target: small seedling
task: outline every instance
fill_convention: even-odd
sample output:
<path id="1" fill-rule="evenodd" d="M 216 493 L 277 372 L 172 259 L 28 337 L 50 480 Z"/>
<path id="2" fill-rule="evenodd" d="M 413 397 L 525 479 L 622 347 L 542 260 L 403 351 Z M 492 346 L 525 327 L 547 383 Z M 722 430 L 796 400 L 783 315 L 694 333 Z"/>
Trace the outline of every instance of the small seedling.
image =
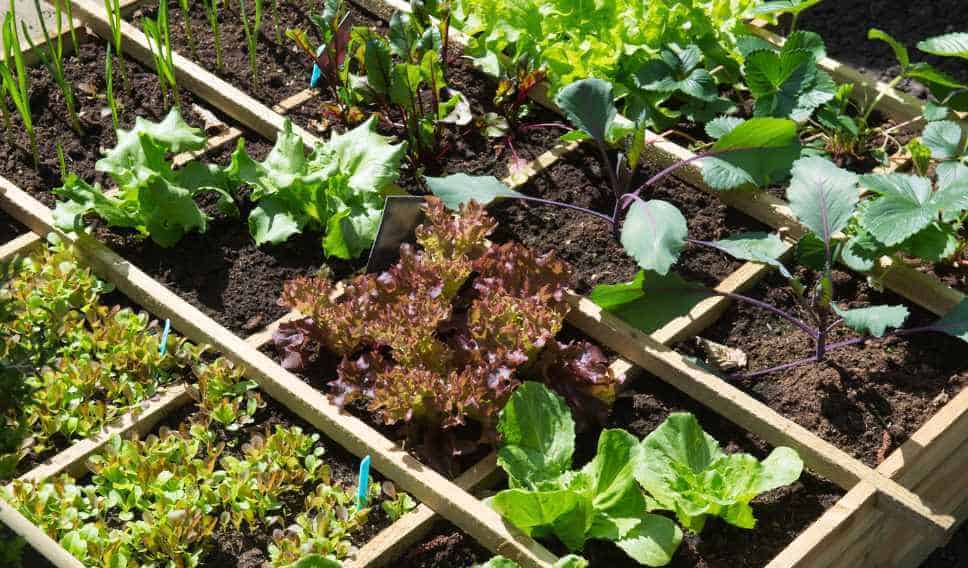
<path id="1" fill-rule="evenodd" d="M 193 32 L 191 24 L 190 11 L 190 0 L 179 0 L 179 3 L 181 10 L 183 29 L 186 36 L 191 54 L 194 59 L 198 59 L 196 42 L 193 36 Z"/>
<path id="2" fill-rule="evenodd" d="M 181 103 L 171 44 L 167 0 L 160 0 L 156 19 L 144 18 L 142 22 L 144 32 L 147 37 L 150 49 L 153 56 L 163 99 L 167 99 L 170 91 L 175 108 L 181 109 Z"/>
<path id="3" fill-rule="evenodd" d="M 72 87 L 65 74 L 63 56 L 62 2 L 55 2 L 56 37 L 52 38 L 48 33 L 45 16 L 42 11 L 39 0 L 34 0 L 35 9 L 44 39 L 45 50 L 41 50 L 33 43 L 25 22 L 21 22 L 23 31 L 33 53 L 44 63 L 61 92 L 64 99 L 71 128 L 79 135 L 83 133 L 76 111 L 76 101 Z"/>
<path id="4" fill-rule="evenodd" d="M 130 92 L 130 86 L 128 78 L 127 67 L 123 54 L 123 41 L 121 27 L 123 20 L 120 4 L 120 0 L 104 0 L 105 8 L 111 33 L 111 41 L 115 53 L 119 59 L 120 63 L 119 69 L 122 80 L 122 86 L 126 92 Z"/>
<path id="5" fill-rule="evenodd" d="M 6 93 L 11 99 L 21 118 L 23 126 L 27 133 L 35 169 L 39 168 L 40 161 L 35 129 L 33 125 L 29 97 L 29 76 L 23 58 L 22 51 L 16 24 L 14 2 L 11 0 L 10 7 L 4 18 L 2 36 L 5 58 L 0 64 L 0 73 Z M 13 70 L 9 67 L 13 62 Z"/>
<path id="6" fill-rule="evenodd" d="M 258 65 L 257 56 L 258 40 L 261 29 L 263 12 L 263 0 L 254 0 L 254 12 L 251 21 L 247 11 L 247 0 L 239 0 L 240 4 L 240 14 L 246 39 L 248 55 L 250 65 L 252 82 L 256 83 L 258 79 Z"/>
<path id="7" fill-rule="evenodd" d="M 120 128 L 119 117 L 117 102 L 114 92 L 113 75 L 113 69 L 112 46 L 108 43 L 105 60 L 105 77 L 106 97 L 111 113 L 113 126 L 116 131 Z"/>
<path id="8" fill-rule="evenodd" d="M 222 55 L 221 34 L 219 20 L 219 4 L 220 0 L 202 0 L 202 1 L 213 37 L 214 42 L 216 70 L 221 71 L 222 67 Z"/>

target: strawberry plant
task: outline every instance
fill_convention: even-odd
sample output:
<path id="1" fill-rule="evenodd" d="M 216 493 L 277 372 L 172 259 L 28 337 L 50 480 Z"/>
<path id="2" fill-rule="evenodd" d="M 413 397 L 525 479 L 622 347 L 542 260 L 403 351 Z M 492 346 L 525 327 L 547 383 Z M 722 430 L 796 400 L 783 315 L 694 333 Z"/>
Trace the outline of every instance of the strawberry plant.
<path id="1" fill-rule="evenodd" d="M 194 160 L 176 170 L 169 159 L 176 153 L 203 149 L 206 141 L 202 131 L 186 124 L 177 109 L 172 109 L 162 122 L 157 123 L 138 117 L 132 130 L 117 130 L 118 145 L 106 152 L 96 165 L 96 170 L 108 174 L 117 186 L 117 194 L 109 194 L 98 184 L 92 186 L 74 174 L 68 176 L 62 187 L 53 190 L 62 199 L 55 208 L 54 219 L 57 226 L 66 231 L 82 230 L 85 215 L 92 213 L 102 219 L 108 226 L 131 229 L 150 238 L 161 247 L 173 247 L 188 231 L 206 232 L 208 217 L 193 199 L 201 193 L 210 192 L 218 195 L 220 208 L 229 213 L 236 212 L 228 179 L 217 167 Z"/>
<path id="2" fill-rule="evenodd" d="M 281 303 L 300 312 L 304 318 L 282 325 L 273 337 L 286 369 L 304 368 L 318 345 L 342 357 L 337 379 L 330 383 L 332 400 L 342 407 L 360 400 L 381 423 L 406 425 L 409 436 L 428 459 L 442 469 L 449 467 L 449 456 L 477 446 L 457 436 L 473 422 L 484 429 L 484 440 L 493 429 L 495 414 L 525 376 L 541 377 L 565 394 L 583 417 L 594 419 L 614 396 L 615 381 L 600 350 L 583 341 L 560 346 L 555 339 L 568 310 L 564 295 L 569 272 L 553 255 L 541 256 L 518 244 L 491 245 L 484 240 L 496 224 L 478 205 L 463 207 L 458 218 L 446 211 L 440 201 L 432 198 L 425 209 L 427 221 L 417 229 L 417 247 L 401 245 L 399 262 L 384 273 L 361 276 L 349 282 L 339 299 L 334 296 L 334 284 L 326 277 L 300 278 L 286 283 Z"/>
<path id="3" fill-rule="evenodd" d="M 318 146 L 307 156 L 302 138 L 293 132 L 288 119 L 269 156 L 262 162 L 255 162 L 245 151 L 244 140 L 240 139 L 230 165 L 225 171 L 228 178 L 252 188 L 251 199 L 257 204 L 250 214 L 248 221 L 250 231 L 257 244 L 284 242 L 291 236 L 307 229 L 324 232 L 322 245 L 326 255 L 346 259 L 355 258 L 370 247 L 378 229 L 386 196 L 397 191 L 395 184 L 406 144 L 392 145 L 388 139 L 376 133 L 375 119 L 371 118 L 345 134 L 333 134 L 329 141 Z"/>
<path id="4" fill-rule="evenodd" d="M 891 88 L 906 79 L 915 79 L 927 87 L 937 105 L 961 112 L 968 111 L 968 86 L 926 62 L 913 62 L 907 47 L 882 30 L 873 28 L 868 31 L 868 39 L 883 41 L 891 47 L 902 71 L 888 83 Z M 918 49 L 923 52 L 935 55 L 968 59 L 968 33 L 952 33 L 923 40 L 917 44 Z M 882 91 L 871 103 L 869 108 L 873 108 L 884 95 L 886 91 Z M 932 106 L 927 106 L 929 114 Z"/>

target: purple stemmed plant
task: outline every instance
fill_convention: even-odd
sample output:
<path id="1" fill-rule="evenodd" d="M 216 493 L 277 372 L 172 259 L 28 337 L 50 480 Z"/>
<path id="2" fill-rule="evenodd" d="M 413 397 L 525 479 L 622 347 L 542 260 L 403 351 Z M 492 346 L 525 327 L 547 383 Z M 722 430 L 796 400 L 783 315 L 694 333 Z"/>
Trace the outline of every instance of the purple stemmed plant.
<path id="1" fill-rule="evenodd" d="M 646 144 L 644 128 L 616 114 L 609 82 L 589 78 L 564 87 L 555 101 L 576 129 L 562 137 L 567 140 L 589 140 L 598 150 L 616 201 L 611 214 L 574 205 L 525 195 L 510 189 L 492 176 L 479 177 L 457 174 L 442 178 L 426 178 L 428 188 L 452 209 L 472 200 L 485 204 L 497 199 L 514 199 L 577 211 L 611 224 L 616 238 L 642 269 L 633 282 L 596 287 L 590 298 L 631 323 L 646 327 L 642 322 L 655 321 L 655 314 L 669 308 L 655 298 L 659 293 L 672 300 L 717 295 L 767 311 L 791 323 L 813 340 L 814 352 L 812 356 L 741 376 L 759 376 L 825 360 L 830 352 L 890 335 L 903 336 L 927 332 L 943 332 L 968 342 L 968 301 L 963 301 L 941 319 L 927 326 L 901 329 L 910 312 L 900 305 L 879 305 L 844 310 L 834 301 L 833 264 L 859 252 L 842 245 L 841 234 L 852 220 L 859 200 L 858 177 L 821 157 L 798 158 L 800 151 L 795 123 L 786 119 L 766 118 L 717 120 L 709 130 L 718 141 L 706 152 L 668 166 L 631 191 L 633 177 Z M 715 241 L 689 239 L 686 219 L 674 204 L 646 197 L 649 190 L 680 168 L 701 160 L 704 179 L 712 187 L 724 191 L 746 185 L 762 186 L 792 174 L 788 195 L 791 209 L 807 232 L 798 245 L 799 261 L 818 275 L 809 286 L 778 260 L 792 247 L 774 234 L 759 232 L 742 234 Z M 786 278 L 804 318 L 762 300 L 741 294 L 708 289 L 688 283 L 669 271 L 687 244 L 715 249 L 739 259 L 766 263 L 776 268 Z M 842 325 L 859 332 L 857 337 L 835 342 L 829 340 L 832 331 Z M 610 149 L 631 138 L 628 152 L 619 152 L 613 164 Z"/>

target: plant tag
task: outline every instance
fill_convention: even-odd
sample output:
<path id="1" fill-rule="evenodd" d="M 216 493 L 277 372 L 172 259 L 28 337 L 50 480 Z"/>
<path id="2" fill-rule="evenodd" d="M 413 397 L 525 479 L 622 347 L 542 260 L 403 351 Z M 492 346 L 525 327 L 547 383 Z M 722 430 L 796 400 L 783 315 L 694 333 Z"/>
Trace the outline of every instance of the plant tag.
<path id="1" fill-rule="evenodd" d="M 413 242 L 416 228 L 423 219 L 423 212 L 424 198 L 417 196 L 390 196 L 386 198 L 383 214 L 378 232 L 370 253 L 366 269 L 368 273 L 381 272 L 393 265 L 399 258 L 399 249 L 402 242 Z"/>
<path id="2" fill-rule="evenodd" d="M 369 454 L 361 460 L 359 470 L 359 477 L 357 499 L 357 509 L 362 509 L 366 506 L 369 489 L 370 475 L 369 477 L 370 470 L 371 458 Z"/>
<path id="3" fill-rule="evenodd" d="M 170 319 L 166 319 L 163 330 L 160 344 L 159 351 L 162 356 L 166 354 L 167 350 L 167 346 L 168 340 L 170 334 L 171 324 Z"/>

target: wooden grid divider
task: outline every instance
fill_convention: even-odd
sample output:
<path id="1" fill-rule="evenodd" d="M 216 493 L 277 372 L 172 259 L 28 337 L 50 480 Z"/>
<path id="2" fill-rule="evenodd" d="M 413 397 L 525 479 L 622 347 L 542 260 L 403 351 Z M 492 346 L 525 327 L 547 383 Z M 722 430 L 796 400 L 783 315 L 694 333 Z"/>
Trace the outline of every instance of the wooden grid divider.
<path id="1" fill-rule="evenodd" d="M 876 514 L 884 514 L 879 511 L 903 512 L 908 516 L 908 520 L 913 519 L 924 525 L 920 521 L 928 520 L 927 529 L 922 526 L 921 529 L 933 535 L 937 534 L 939 530 L 943 533 L 951 528 L 953 521 L 949 516 L 943 515 L 936 515 L 927 509 L 918 501 L 917 497 L 907 492 L 904 488 L 889 481 L 883 473 L 879 473 L 871 477 L 869 468 L 860 464 L 863 469 L 854 471 L 856 465 L 848 461 L 838 464 L 835 468 L 841 468 L 840 474 L 842 482 L 852 476 L 857 478 L 847 483 L 853 487 L 847 496 L 837 505 L 848 505 L 848 508 L 854 512 L 849 515 L 841 515 L 842 518 L 849 520 L 857 518 L 867 519 L 872 518 L 872 514 L 866 516 L 859 513 L 869 507 L 873 507 Z M 209 84 L 200 86 L 200 90 L 196 92 L 215 106 L 225 111 L 230 115 L 248 125 L 252 126 L 260 133 L 274 139 L 274 133 L 278 131 L 281 116 L 277 113 L 268 114 L 264 112 L 266 108 L 258 103 L 252 104 L 254 101 L 246 97 L 242 104 L 238 106 L 228 103 L 229 108 L 225 108 L 220 104 L 211 102 L 226 98 L 218 95 L 212 95 L 211 88 L 212 83 L 208 81 L 208 77 L 203 77 L 198 81 Z M 789 222 L 792 217 L 786 204 L 779 200 L 773 203 L 766 199 L 765 207 L 759 206 L 762 210 L 767 216 L 773 216 L 775 222 L 769 224 L 777 228 L 786 229 L 790 234 L 795 235 L 797 227 L 794 223 Z M 906 282 L 911 280 L 909 272 L 920 274 L 909 267 L 888 266 L 884 269 L 886 272 L 886 279 L 890 281 L 894 280 Z M 590 321 L 594 321 L 595 317 L 600 314 L 589 313 L 587 310 L 587 305 L 588 301 L 580 298 L 573 298 L 577 303 L 579 309 L 572 313 L 580 312 L 582 316 L 574 318 L 587 324 Z M 947 289 L 955 294 L 947 293 L 942 293 L 941 298 L 934 303 L 934 311 L 938 312 L 939 310 L 946 311 L 945 306 L 950 307 L 954 301 L 958 299 L 957 292 L 950 289 Z M 807 541 L 816 534 L 824 532 L 816 527 L 829 516 L 835 509 L 831 509 L 821 520 L 802 535 L 794 544 L 802 544 L 801 540 Z M 117 264 L 120 259 L 112 259 L 110 254 L 105 254 L 104 251 L 93 250 L 98 248 L 97 244 L 92 244 L 92 258 L 101 261 L 112 261 Z M 143 275 L 135 274 L 131 283 L 136 289 L 153 288 L 145 284 L 142 280 Z M 844 526 L 846 521 L 832 523 L 838 530 L 827 531 L 827 534 L 841 535 L 842 531 L 838 528 Z M 116 272 L 120 270 L 131 272 L 131 267 L 125 267 L 122 260 L 119 266 L 114 266 L 109 263 L 105 263 L 105 267 L 114 267 Z M 739 270 L 744 269 L 761 273 L 765 270 L 761 267 L 751 267 L 745 266 Z M 300 132 L 308 143 L 312 143 L 316 139 L 304 132 Z M 616 333 L 616 329 L 599 329 L 598 331 L 607 335 Z M 694 374 L 696 371 L 705 372 L 700 369 L 693 369 L 685 373 L 685 376 L 695 378 Z M 777 560 L 782 560 L 795 545 L 791 545 L 784 553 L 777 557 Z M 297 102 L 301 104 L 312 98 L 304 96 L 309 93 L 301 93 L 302 97 Z M 75 5 L 84 4 L 92 4 L 91 0 L 80 0 L 75 2 Z M 948 432 L 942 426 L 935 439 Z M 189 71 L 196 71 L 189 66 L 179 65 L 182 74 L 187 66 Z M 371 6 L 367 6 L 368 9 L 382 15 L 386 15 L 386 13 L 372 8 Z M 125 30 L 125 40 L 130 41 L 132 40 L 126 36 L 133 35 L 130 30 Z M 643 358 L 651 362 L 660 361 L 663 358 L 651 359 L 643 356 Z M 957 397 L 956 401 L 952 401 L 945 409 L 951 408 L 954 403 L 960 400 L 961 397 Z M 406 6 L 400 5 L 394 5 L 393 8 L 406 9 Z M 275 109 L 286 111 L 285 107 L 279 105 Z M 622 362 L 627 368 L 631 368 L 631 364 L 627 362 Z M 215 87 L 221 89 L 225 82 L 221 84 L 215 84 Z M 842 537 L 837 535 L 837 542 L 843 542 Z M 781 429 L 776 435 L 784 437 Z M 587 333 L 598 339 L 596 335 L 586 330 Z M 742 283 L 743 279 L 737 278 L 736 283 Z M 732 203 L 728 203 L 739 209 L 744 209 Z M 774 565 L 795 565 L 793 564 L 778 564 L 774 561 Z M 851 501 L 848 501 L 848 497 L 852 497 L 853 506 L 851 506 Z M 150 61 L 142 60 L 142 62 L 150 65 Z M 795 564 L 798 565 L 821 565 L 819 564 Z M 614 347 L 612 344 L 607 341 L 602 342 Z M 256 118 L 256 121 L 249 121 L 248 118 Z M 723 201 L 732 200 L 724 195 L 719 196 L 728 198 Z M 96 14 L 96 8 L 95 10 L 87 15 Z M 935 279 L 928 277 L 932 282 L 937 282 Z M 667 380 L 665 376 L 660 373 L 659 376 Z M 700 398 L 693 396 L 702 402 L 707 403 Z M 97 32 L 97 25 L 92 25 L 95 29 Z M 190 86 L 188 88 L 194 91 L 196 90 Z M 769 441 L 770 439 L 759 434 Z M 691 364 L 685 362 L 687 367 Z M 720 402 L 719 405 L 728 404 Z M 419 500 L 421 497 L 415 493 Z M 369 0 L 366 4 L 372 4 Z M 694 176 L 697 172 L 691 172 Z M 701 183 L 696 185 L 703 187 Z M 707 313 L 705 310 L 699 313 Z M 643 344 L 649 347 L 645 341 Z M 822 459 L 817 463 L 823 463 Z M 900 467 L 907 465 L 902 463 Z M 863 494 L 869 494 L 866 498 Z M 78 14 L 82 11 L 78 9 Z M 936 441 L 932 437 L 932 442 Z M 353 449 L 347 445 L 348 449 Z M 931 448 L 936 447 L 931 444 Z M 461 526 L 461 522 L 456 523 Z M 910 526 L 910 521 L 906 523 Z M 581 309 L 586 308 L 585 312 Z M 137 43 L 137 37 L 134 42 Z M 648 366 L 642 365 L 648 369 Z M 285 387 L 291 385 L 282 385 Z M 752 216 L 759 218 L 757 215 Z M 240 106 L 245 108 L 237 108 Z M 690 172 L 686 172 L 688 176 Z M 392 4 L 399 4 L 395 2 Z M 473 533 L 473 531 L 467 531 Z"/>

